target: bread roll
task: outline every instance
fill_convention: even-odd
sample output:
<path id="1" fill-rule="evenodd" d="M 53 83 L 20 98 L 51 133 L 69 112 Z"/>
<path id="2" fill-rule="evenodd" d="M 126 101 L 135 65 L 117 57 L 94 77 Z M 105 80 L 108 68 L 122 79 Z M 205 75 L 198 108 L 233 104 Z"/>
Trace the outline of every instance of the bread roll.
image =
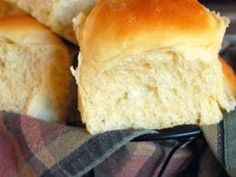
<path id="1" fill-rule="evenodd" d="M 78 88 L 79 109 L 89 132 L 95 134 L 111 130 L 135 128 L 136 129 L 161 129 L 186 124 L 198 124 L 202 125 L 218 123 L 222 118 L 221 110 L 232 111 L 235 106 L 235 99 L 231 90 L 226 89 L 225 82 L 220 62 L 218 60 L 218 52 L 220 48 L 225 30 L 229 23 L 228 19 L 208 10 L 196 0 L 101 0 L 88 16 L 82 27 L 77 33 L 81 49 L 78 68 L 74 74 L 77 80 Z"/>
<path id="2" fill-rule="evenodd" d="M 72 18 L 76 16 L 77 14 L 81 12 L 85 14 L 87 14 L 94 5 L 96 0 L 44 0 L 46 1 L 38 0 L 6 0 L 12 2 L 13 2 L 37 19 L 40 22 L 49 27 L 55 32 L 60 35 L 72 42 L 76 44 L 76 38 L 73 29 L 72 22 Z"/>
<path id="3" fill-rule="evenodd" d="M 5 111 L 18 113 L 49 121 L 62 121 L 67 116 L 68 108 L 70 101 L 69 96 L 70 90 L 71 75 L 69 71 L 70 63 L 71 63 L 69 54 L 67 49 L 58 37 L 30 17 L 26 16 L 9 16 L 1 18 L 0 23 L 0 111 Z"/>
<path id="4" fill-rule="evenodd" d="M 6 16 L 9 15 L 13 15 L 13 14 L 15 15 L 24 14 L 24 12 L 18 8 L 15 4 L 8 2 L 4 1 L 6 0 L 1 0 L 0 3 L 0 17 Z"/>

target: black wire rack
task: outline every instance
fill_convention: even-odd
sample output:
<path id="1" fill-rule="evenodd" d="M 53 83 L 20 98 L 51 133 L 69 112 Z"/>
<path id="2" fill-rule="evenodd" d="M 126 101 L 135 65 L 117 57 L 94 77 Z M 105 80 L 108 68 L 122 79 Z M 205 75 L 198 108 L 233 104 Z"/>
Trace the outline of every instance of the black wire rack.
<path id="1" fill-rule="evenodd" d="M 141 136 L 133 140 L 133 142 L 146 142 L 150 141 L 155 142 L 160 142 L 170 140 L 175 140 L 175 143 L 169 152 L 164 161 L 162 165 L 159 173 L 157 177 L 162 177 L 164 174 L 171 159 L 176 152 L 180 149 L 194 142 L 198 139 L 203 137 L 202 133 L 199 127 L 197 126 L 181 126 L 173 128 L 159 131 L 158 130 L 158 134 L 149 134 Z"/>

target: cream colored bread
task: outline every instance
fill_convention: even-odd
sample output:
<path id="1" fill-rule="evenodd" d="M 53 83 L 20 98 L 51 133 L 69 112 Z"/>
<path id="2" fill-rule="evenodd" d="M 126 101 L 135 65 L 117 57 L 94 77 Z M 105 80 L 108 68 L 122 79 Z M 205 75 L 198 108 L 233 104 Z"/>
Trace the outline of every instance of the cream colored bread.
<path id="1" fill-rule="evenodd" d="M 8 2 L 7 2 L 4 0 L 0 0 L 0 17 L 6 16 L 9 15 L 15 15 L 24 14 L 24 12 L 18 8 L 15 4 Z"/>
<path id="2" fill-rule="evenodd" d="M 45 25 L 49 27 L 55 32 L 60 35 L 72 42 L 76 44 L 76 38 L 73 30 L 72 21 L 73 17 L 75 17 L 78 13 L 83 12 L 81 13 L 87 14 L 95 4 L 96 0 L 44 0 L 46 1 L 38 0 L 6 0 L 16 4 L 34 17 L 39 21 Z"/>
<path id="3" fill-rule="evenodd" d="M 228 19 L 208 10 L 196 0 L 101 0 L 91 12 L 77 33 L 81 49 L 78 68 L 73 73 L 77 79 L 78 89 L 79 109 L 89 132 L 95 134 L 111 130 L 135 128 L 133 129 L 161 129 L 186 124 L 198 124 L 202 125 L 218 123 L 222 118 L 222 110 L 231 111 L 235 106 L 235 99 L 232 92 L 225 83 L 225 78 L 218 58 L 218 54 L 226 28 L 229 23 Z"/>
<path id="4" fill-rule="evenodd" d="M 1 18 L 0 23 L 0 110 L 5 111 L 18 113 L 49 121 L 63 121 L 67 115 L 70 102 L 70 89 L 71 75 L 69 69 L 71 63 L 69 54 L 67 49 L 58 37 L 30 17 L 26 16 L 10 16 Z"/>

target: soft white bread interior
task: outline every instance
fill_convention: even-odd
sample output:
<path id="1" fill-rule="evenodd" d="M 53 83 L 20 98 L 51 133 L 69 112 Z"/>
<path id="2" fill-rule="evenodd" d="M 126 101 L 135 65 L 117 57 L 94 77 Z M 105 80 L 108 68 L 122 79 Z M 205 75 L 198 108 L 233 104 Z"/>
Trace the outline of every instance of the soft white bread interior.
<path id="1" fill-rule="evenodd" d="M 74 74 L 77 80 L 78 88 L 79 109 L 89 132 L 95 134 L 110 130 L 134 128 L 139 129 L 158 129 L 171 127 L 184 124 L 216 124 L 222 119 L 222 110 L 231 111 L 235 106 L 235 100 L 232 90 L 226 85 L 221 65 L 218 59 L 218 52 L 220 48 L 225 30 L 229 23 L 228 19 L 208 10 L 196 0 L 101 0 L 94 8 L 78 31 L 77 36 L 80 43 L 81 51 L 79 58 L 79 66 Z"/>
<path id="2" fill-rule="evenodd" d="M 49 27 L 55 32 L 60 35 L 72 42 L 76 44 L 77 43 L 75 35 L 73 29 L 72 20 L 77 14 L 81 12 L 85 14 L 87 14 L 95 4 L 97 0 L 44 0 L 46 1 L 38 0 L 6 0 L 16 4 L 25 11 L 30 14 L 43 24 Z"/>
<path id="3" fill-rule="evenodd" d="M 67 114 L 70 103 L 70 85 L 72 78 L 69 69 L 71 62 L 70 56 L 67 48 L 58 37 L 30 17 L 26 16 L 9 16 L 1 18 L 0 23 L 0 110 L 8 111 L 22 114 L 45 120 L 54 121 L 63 121 Z"/>
<path id="4" fill-rule="evenodd" d="M 5 0 L 0 0 L 0 17 L 1 17 L 9 15 L 18 15 L 23 14 L 25 13 L 21 10 L 14 4 L 10 2 L 6 2 Z"/>

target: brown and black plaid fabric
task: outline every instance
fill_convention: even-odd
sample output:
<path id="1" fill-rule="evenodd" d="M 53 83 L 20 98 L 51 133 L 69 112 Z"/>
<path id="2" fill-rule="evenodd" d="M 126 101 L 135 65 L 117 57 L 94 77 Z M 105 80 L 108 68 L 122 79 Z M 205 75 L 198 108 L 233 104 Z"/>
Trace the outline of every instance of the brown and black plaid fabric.
<path id="1" fill-rule="evenodd" d="M 221 123 L 217 125 L 213 125 L 205 127 L 202 127 L 202 130 L 210 146 L 212 151 L 215 155 L 220 163 L 224 166 L 230 176 L 235 177 L 236 177 L 236 132 L 235 134 L 236 126 L 236 110 L 232 112 L 224 114 L 224 119 Z"/>
<path id="2" fill-rule="evenodd" d="M 2 112 L 0 114 L 0 177 L 12 177 L 16 176 L 23 177 L 46 176 L 44 177 L 54 176 L 58 177 L 73 176 L 81 176 L 96 166 L 120 148 L 136 137 L 148 133 L 153 133 L 153 131 L 142 130 L 138 131 L 119 131 L 109 132 L 101 135 L 93 136 L 93 137 L 82 128 L 70 127 L 58 124 L 49 123 L 10 113 Z"/>
<path id="3" fill-rule="evenodd" d="M 0 112 L 0 176 L 3 177 L 60 177 L 83 176 L 93 168 L 93 176 L 98 177 L 154 177 L 158 175 L 160 168 L 172 146 L 174 141 L 168 141 L 159 143 L 155 142 L 129 142 L 133 139 L 141 135 L 148 134 L 156 132 L 150 130 L 128 131 L 119 131 L 109 132 L 95 136 L 89 135 L 83 128 L 73 127 L 45 122 L 27 117 L 5 112 Z M 164 176 L 189 176 L 193 177 L 202 176 L 217 176 L 221 177 L 225 172 L 208 149 L 204 140 L 199 140 L 197 152 L 192 153 L 191 148 L 184 148 L 178 151 L 173 157 L 168 167 Z M 207 173 L 208 169 L 215 169 L 214 172 Z"/>

